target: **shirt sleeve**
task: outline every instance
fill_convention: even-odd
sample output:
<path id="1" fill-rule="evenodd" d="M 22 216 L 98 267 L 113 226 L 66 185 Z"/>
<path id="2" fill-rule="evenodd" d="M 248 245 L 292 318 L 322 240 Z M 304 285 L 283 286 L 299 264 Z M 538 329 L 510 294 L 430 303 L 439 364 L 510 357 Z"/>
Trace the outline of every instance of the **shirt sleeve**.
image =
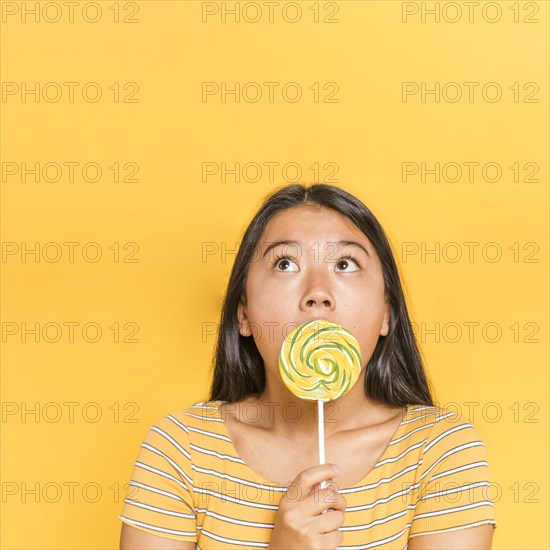
<path id="1" fill-rule="evenodd" d="M 494 506 L 491 495 L 491 487 L 485 446 L 476 428 L 459 415 L 441 409 L 423 450 L 422 463 L 419 469 L 420 480 L 414 518 L 410 530 L 409 537 L 465 528 L 488 523 L 496 526 Z"/>
<path id="2" fill-rule="evenodd" d="M 151 534 L 178 541 L 197 542 L 196 521 L 188 427 L 183 422 L 184 416 L 181 412 L 168 414 L 153 425 L 147 433 L 140 447 L 132 472 L 123 506 L 122 513 L 118 516 L 121 521 Z"/>

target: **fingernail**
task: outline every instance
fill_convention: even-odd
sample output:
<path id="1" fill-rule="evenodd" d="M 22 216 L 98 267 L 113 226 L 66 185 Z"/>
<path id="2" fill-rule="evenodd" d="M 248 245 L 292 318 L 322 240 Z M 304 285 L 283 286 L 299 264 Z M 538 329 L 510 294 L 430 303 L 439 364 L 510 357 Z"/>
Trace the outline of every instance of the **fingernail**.
<path id="1" fill-rule="evenodd" d="M 340 471 L 339 467 L 337 465 L 333 464 L 331 464 L 332 467 L 335 473 L 338 474 Z"/>

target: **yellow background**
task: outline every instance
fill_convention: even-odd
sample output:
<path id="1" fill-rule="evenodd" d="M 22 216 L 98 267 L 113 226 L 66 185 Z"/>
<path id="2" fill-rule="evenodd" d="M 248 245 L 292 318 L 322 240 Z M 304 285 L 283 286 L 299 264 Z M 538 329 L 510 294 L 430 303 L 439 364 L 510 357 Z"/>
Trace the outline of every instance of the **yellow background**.
<path id="1" fill-rule="evenodd" d="M 290 24 L 277 8 L 270 23 L 266 9 L 258 23 L 221 21 L 221 12 L 202 23 L 203 2 L 175 1 L 99 2 L 102 16 L 95 24 L 82 19 L 83 2 L 75 8 L 73 23 L 65 10 L 58 22 L 22 18 L 23 2 L 2 2 L 1 77 L 3 84 L 79 82 L 72 104 L 66 87 L 58 103 L 17 94 L 1 96 L 1 154 L 3 163 L 98 163 L 102 169 L 100 181 L 68 180 L 67 171 L 57 183 L 8 175 L 2 182 L 2 328 L 2 547 L 13 549 L 118 548 L 123 494 L 141 441 L 150 425 L 168 412 L 208 398 L 214 337 L 202 338 L 205 326 L 217 326 L 223 293 L 241 234 L 268 191 L 285 184 L 280 167 L 271 183 L 266 170 L 258 182 L 202 176 L 202 163 L 297 163 L 302 169 L 302 182 L 313 183 L 312 163 L 337 163 L 336 183 L 362 200 L 373 211 L 389 235 L 400 268 L 413 322 L 428 328 L 450 324 L 438 343 L 430 333 L 419 339 L 439 405 L 450 404 L 476 425 L 486 442 L 492 482 L 499 487 L 494 549 L 548 549 L 548 60 L 548 2 L 495 2 L 503 12 L 499 22 L 487 22 L 479 6 L 471 23 L 462 1 L 463 17 L 455 23 L 417 13 L 402 21 L 402 1 L 319 2 L 320 23 L 314 23 L 313 1 L 301 1 L 302 17 Z M 296 104 L 280 99 L 251 102 L 215 95 L 201 101 L 201 82 L 258 82 L 299 83 L 304 95 Z M 500 181 L 488 182 L 477 173 L 475 181 L 422 181 L 418 175 L 402 180 L 402 163 L 495 162 L 503 168 Z M 450 83 L 479 82 L 473 102 L 422 101 L 419 94 L 402 101 L 401 82 Z M 444 247 L 450 256 L 454 242 L 467 255 L 466 242 L 478 242 L 473 261 L 403 255 L 403 246 Z M 63 253 L 57 262 L 20 255 L 22 245 L 60 243 Z M 55 324 L 36 342 L 31 334 L 23 341 L 21 327 L 76 322 L 73 343 L 66 328 L 55 343 Z M 337 103 L 314 102 L 310 85 L 337 82 Z M 138 163 L 137 182 L 113 182 L 114 163 Z M 134 103 L 115 102 L 111 85 L 135 82 L 139 87 Z M 536 181 L 514 181 L 509 165 L 536 163 Z M 80 91 L 87 82 L 98 82 L 104 95 L 96 104 L 84 100 Z M 484 100 L 480 89 L 490 81 L 502 86 L 502 98 L 494 103 Z M 88 322 L 101 326 L 103 336 L 95 343 L 84 340 L 80 328 Z M 96 242 L 103 255 L 96 263 L 82 258 L 84 244 Z M 480 331 L 489 322 L 502 328 L 501 341 L 491 343 Z M 500 245 L 502 258 L 491 263 L 481 253 L 487 242 Z M 538 83 L 537 102 L 527 103 L 521 86 L 529 82 Z M 64 242 L 78 242 L 72 263 Z M 470 343 L 466 323 L 480 323 Z M 204 256 L 204 246 L 230 252 Z M 510 85 L 520 84 L 520 101 L 516 103 Z M 131 257 L 125 243 L 137 243 L 139 250 Z M 137 325 L 136 342 L 122 342 Z M 119 322 L 120 341 L 115 343 L 113 324 Z M 465 331 L 452 343 L 456 323 Z M 38 417 L 21 412 L 37 406 Z M 113 246 L 120 246 L 119 262 L 115 261 Z M 45 18 L 55 19 L 55 5 Z"/>

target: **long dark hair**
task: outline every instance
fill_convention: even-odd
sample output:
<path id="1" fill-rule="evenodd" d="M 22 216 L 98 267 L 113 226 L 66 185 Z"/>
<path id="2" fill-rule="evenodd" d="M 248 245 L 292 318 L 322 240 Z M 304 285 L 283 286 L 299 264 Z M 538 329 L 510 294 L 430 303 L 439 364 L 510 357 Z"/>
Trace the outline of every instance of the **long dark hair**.
<path id="1" fill-rule="evenodd" d="M 368 363 L 365 379 L 365 394 L 368 398 L 391 407 L 401 407 L 410 404 L 434 406 L 422 360 L 412 329 L 398 271 L 389 242 L 382 227 L 369 209 L 358 199 L 340 188 L 325 184 L 304 185 L 293 184 L 273 190 L 267 197 L 245 231 L 230 276 L 222 307 L 213 365 L 213 376 L 209 399 L 232 402 L 240 401 L 249 396 L 258 396 L 263 392 L 265 384 L 265 370 L 263 361 L 252 336 L 244 337 L 240 334 L 237 310 L 240 298 L 246 303 L 245 288 L 249 267 L 266 225 L 273 216 L 286 209 L 299 206 L 312 205 L 334 210 L 350 219 L 367 237 L 378 254 L 382 267 L 386 297 L 390 306 L 390 317 L 388 334 L 380 337 Z"/>

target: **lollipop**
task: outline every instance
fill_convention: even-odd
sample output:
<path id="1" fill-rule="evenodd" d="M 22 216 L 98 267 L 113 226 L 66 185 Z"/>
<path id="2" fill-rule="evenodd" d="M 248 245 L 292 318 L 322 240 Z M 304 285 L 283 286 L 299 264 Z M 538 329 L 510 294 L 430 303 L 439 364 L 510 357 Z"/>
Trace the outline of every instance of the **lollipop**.
<path id="1" fill-rule="evenodd" d="M 359 344 L 352 334 L 339 324 L 324 320 L 316 320 L 298 326 L 284 339 L 279 356 L 279 372 L 286 386 L 296 396 L 306 400 L 318 402 L 319 432 L 319 456 L 320 464 L 325 464 L 324 437 L 323 403 L 341 397 L 351 389 L 356 382 L 361 371 L 361 357 Z M 320 488 L 325 488 L 324 480 Z"/>

